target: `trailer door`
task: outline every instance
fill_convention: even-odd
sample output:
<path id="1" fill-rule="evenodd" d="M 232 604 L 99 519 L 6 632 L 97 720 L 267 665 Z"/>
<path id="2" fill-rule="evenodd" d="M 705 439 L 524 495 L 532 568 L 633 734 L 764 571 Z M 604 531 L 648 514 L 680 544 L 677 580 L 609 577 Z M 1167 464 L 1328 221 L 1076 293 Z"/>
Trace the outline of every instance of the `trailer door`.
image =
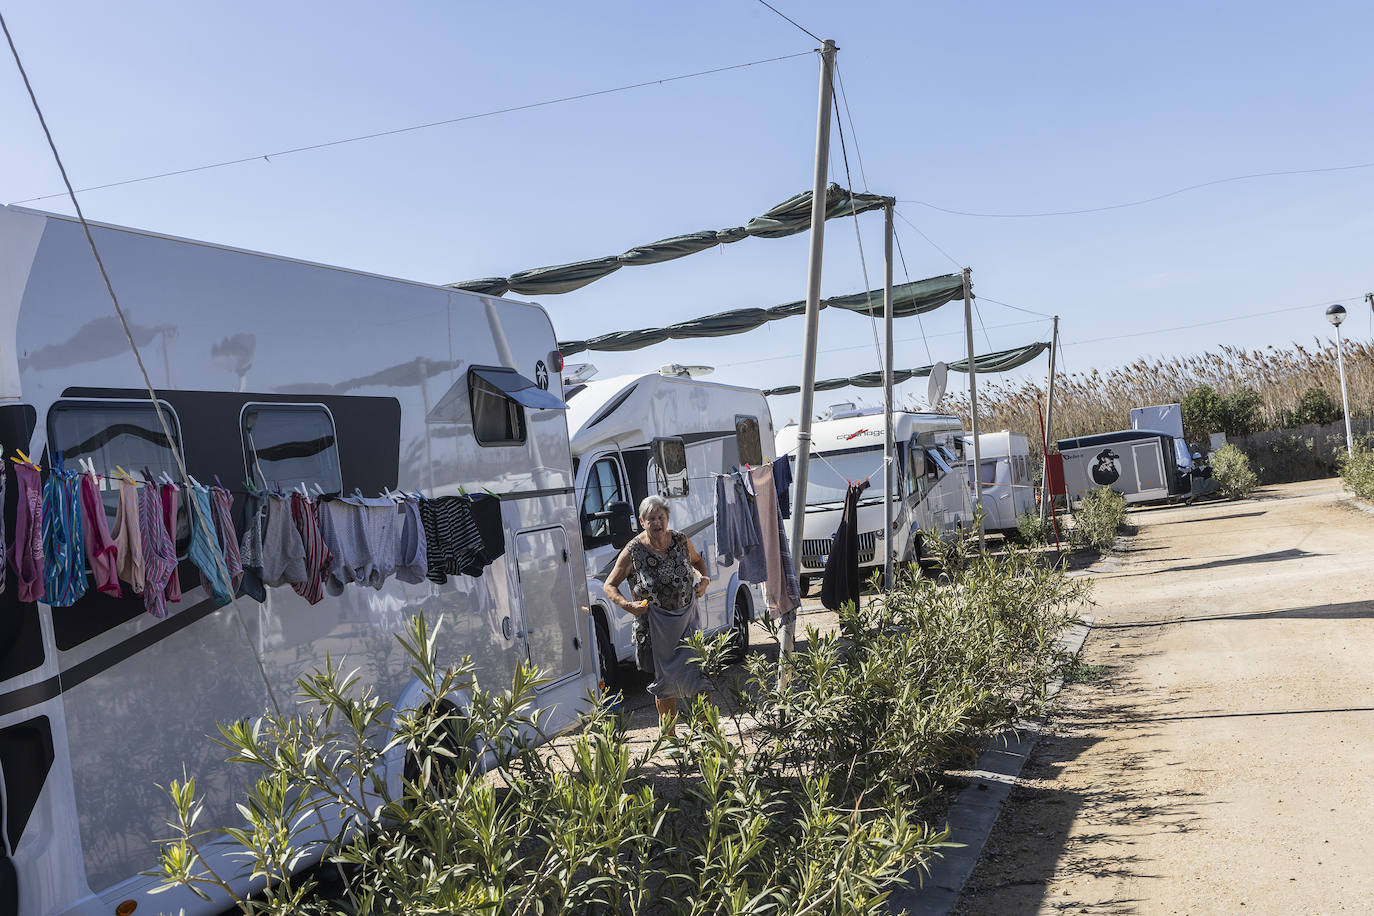
<path id="1" fill-rule="evenodd" d="M 576 602 L 566 536 L 562 528 L 557 526 L 516 534 L 515 551 L 521 594 L 522 629 L 530 662 L 540 669 L 544 677 L 556 682 L 582 670 Z"/>
<path id="2" fill-rule="evenodd" d="M 1131 451 L 1137 479 L 1137 492 L 1144 492 L 1166 487 L 1168 483 L 1158 439 L 1147 442 L 1133 445 Z"/>

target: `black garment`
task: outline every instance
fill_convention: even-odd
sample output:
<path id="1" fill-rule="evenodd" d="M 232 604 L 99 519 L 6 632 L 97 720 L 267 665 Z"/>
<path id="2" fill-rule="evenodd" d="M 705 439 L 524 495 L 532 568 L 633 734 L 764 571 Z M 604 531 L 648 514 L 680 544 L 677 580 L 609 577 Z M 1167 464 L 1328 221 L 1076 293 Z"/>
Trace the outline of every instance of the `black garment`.
<path id="1" fill-rule="evenodd" d="M 470 499 L 458 496 L 447 496 L 421 501 L 419 505 L 420 516 L 426 539 L 427 579 L 443 585 L 449 575 L 455 575 L 476 564 L 477 576 L 486 564 L 481 534 L 473 516 Z"/>
<path id="2" fill-rule="evenodd" d="M 821 599 L 824 606 L 831 610 L 837 610 L 847 602 L 858 602 L 861 589 L 858 556 L 857 506 L 861 492 L 869 486 L 868 481 L 855 484 L 851 482 L 847 490 L 840 523 L 832 541 L 824 571 L 821 592 Z"/>
<path id="3" fill-rule="evenodd" d="M 773 461 L 773 478 L 778 500 L 778 504 L 783 518 L 790 519 L 792 510 L 790 490 L 793 479 L 790 456 L 784 455 Z"/>
<path id="4" fill-rule="evenodd" d="M 504 555 L 506 549 L 499 497 L 491 494 L 482 493 L 471 496 L 470 510 L 481 540 L 481 556 L 462 568 L 463 573 L 476 577 L 481 575 L 484 567 Z"/>

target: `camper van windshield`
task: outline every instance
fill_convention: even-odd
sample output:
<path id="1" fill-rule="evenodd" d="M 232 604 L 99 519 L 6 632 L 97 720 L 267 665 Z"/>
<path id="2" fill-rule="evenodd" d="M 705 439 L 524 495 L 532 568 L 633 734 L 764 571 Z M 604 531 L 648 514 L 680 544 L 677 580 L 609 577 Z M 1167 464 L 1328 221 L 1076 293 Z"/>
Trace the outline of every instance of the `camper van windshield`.
<path id="1" fill-rule="evenodd" d="M 863 492 L 861 501 L 882 500 L 884 490 L 884 477 L 882 473 L 883 449 L 879 446 L 813 453 L 808 472 L 807 501 L 809 505 L 844 501 L 849 480 L 869 480 L 871 487 Z"/>

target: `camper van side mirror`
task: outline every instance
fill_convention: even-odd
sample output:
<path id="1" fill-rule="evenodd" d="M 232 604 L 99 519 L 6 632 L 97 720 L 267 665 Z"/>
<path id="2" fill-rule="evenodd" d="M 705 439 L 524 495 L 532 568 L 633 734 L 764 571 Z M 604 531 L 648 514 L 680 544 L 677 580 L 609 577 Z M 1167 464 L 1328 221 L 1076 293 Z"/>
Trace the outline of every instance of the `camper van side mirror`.
<path id="1" fill-rule="evenodd" d="M 633 527 L 633 511 L 629 503 L 622 500 L 616 500 L 607 504 L 606 511 L 609 520 L 611 544 L 616 550 L 620 550 L 633 539 L 635 533 Z"/>

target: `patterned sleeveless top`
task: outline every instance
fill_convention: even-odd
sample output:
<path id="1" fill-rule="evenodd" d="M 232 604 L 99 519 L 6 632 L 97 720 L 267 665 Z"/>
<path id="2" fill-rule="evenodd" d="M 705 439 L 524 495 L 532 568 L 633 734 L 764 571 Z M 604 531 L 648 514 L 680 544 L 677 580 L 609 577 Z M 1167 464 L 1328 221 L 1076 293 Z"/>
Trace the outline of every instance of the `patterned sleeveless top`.
<path id="1" fill-rule="evenodd" d="M 633 595 L 639 600 L 648 599 L 666 610 L 680 609 L 691 602 L 696 584 L 696 570 L 691 566 L 687 538 L 680 532 L 674 532 L 670 546 L 661 557 L 637 539 L 630 542 L 629 549 L 632 566 L 628 581 Z"/>

